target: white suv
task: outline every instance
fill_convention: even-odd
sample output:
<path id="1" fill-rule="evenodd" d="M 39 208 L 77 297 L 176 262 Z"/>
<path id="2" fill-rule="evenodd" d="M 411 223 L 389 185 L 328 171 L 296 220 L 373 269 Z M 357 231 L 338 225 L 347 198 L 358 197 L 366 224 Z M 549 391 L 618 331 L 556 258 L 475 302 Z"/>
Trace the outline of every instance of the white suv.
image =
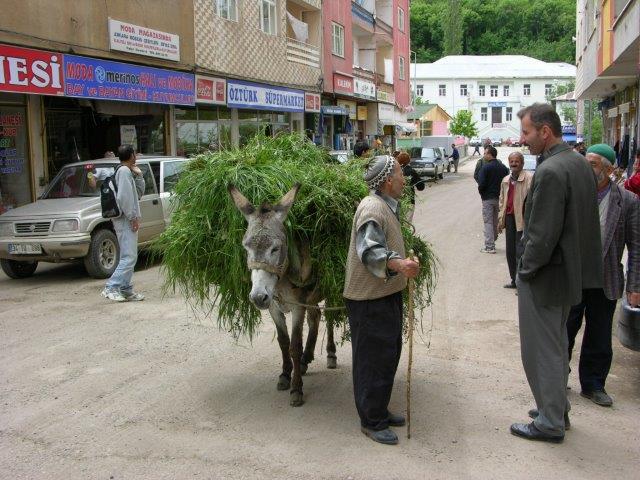
<path id="1" fill-rule="evenodd" d="M 88 274 L 96 279 L 110 277 L 117 265 L 119 256 L 119 246 L 110 220 L 102 217 L 100 201 L 100 185 L 105 178 L 113 173 L 115 166 L 119 164 L 118 159 L 101 159 L 65 165 L 51 182 L 40 199 L 33 203 L 10 210 L 0 216 L 0 267 L 10 277 L 15 279 L 29 277 L 35 272 L 38 262 L 57 262 L 83 259 Z M 170 196 L 180 173 L 188 161 L 184 158 L 139 156 L 136 163 L 142 171 L 145 181 L 145 192 L 140 201 L 142 217 L 139 233 L 139 246 L 144 247 L 164 231 L 169 221 L 171 211 Z"/>

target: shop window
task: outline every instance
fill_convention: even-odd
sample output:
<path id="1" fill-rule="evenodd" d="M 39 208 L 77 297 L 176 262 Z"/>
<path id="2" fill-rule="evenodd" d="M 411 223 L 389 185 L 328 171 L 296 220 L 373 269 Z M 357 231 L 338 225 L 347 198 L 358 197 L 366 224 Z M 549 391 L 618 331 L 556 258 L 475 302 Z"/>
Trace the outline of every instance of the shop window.
<path id="1" fill-rule="evenodd" d="M 195 108 L 176 108 L 175 112 L 177 139 L 177 155 L 182 156 L 189 156 L 208 151 L 216 151 L 231 148 L 231 128 L 230 111 L 222 107 L 197 107 Z"/>
<path id="2" fill-rule="evenodd" d="M 262 31 L 268 34 L 273 35 L 277 35 L 276 24 L 276 5 L 275 0 L 261 0 L 260 18 Z"/>
<path id="3" fill-rule="evenodd" d="M 222 18 L 233 21 L 237 21 L 237 4 L 236 0 L 213 0 L 215 13 Z"/>
<path id="4" fill-rule="evenodd" d="M 0 214 L 17 207 L 31 202 L 31 177 L 27 137 L 27 124 L 26 107 L 17 105 L 6 105 L 0 104 Z M 14 102 L 24 101 L 24 97 L 20 95 L 12 95 Z"/>
<path id="5" fill-rule="evenodd" d="M 269 136 L 274 136 L 281 132 L 290 132 L 291 128 L 290 125 L 291 115 L 288 113 L 277 113 L 261 111 L 239 110 L 239 142 L 241 146 L 246 145 L 251 138 L 258 134 L 263 134 Z"/>
<path id="6" fill-rule="evenodd" d="M 336 23 L 332 23 L 332 54 L 337 56 L 344 57 L 344 27 Z"/>

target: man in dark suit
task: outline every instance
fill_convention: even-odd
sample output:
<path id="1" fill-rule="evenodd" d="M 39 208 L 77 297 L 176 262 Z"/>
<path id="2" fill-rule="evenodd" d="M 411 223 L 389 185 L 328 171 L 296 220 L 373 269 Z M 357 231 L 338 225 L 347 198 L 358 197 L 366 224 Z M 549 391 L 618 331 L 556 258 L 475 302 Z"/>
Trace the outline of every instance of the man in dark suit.
<path id="1" fill-rule="evenodd" d="M 597 190 L 597 197 L 599 208 L 604 274 L 604 288 L 584 290 L 581 302 L 571 308 L 567 324 L 569 343 L 569 359 L 584 315 L 585 327 L 579 362 L 579 375 L 581 387 L 581 395 L 602 406 L 611 406 L 613 402 L 605 390 L 605 383 L 612 361 L 612 322 L 618 299 L 622 297 L 625 285 L 622 258 L 625 246 L 628 250 L 628 261 L 626 289 L 629 305 L 637 305 L 640 301 L 640 202 L 636 196 L 610 181 L 610 176 L 614 169 L 615 153 L 611 147 L 605 144 L 595 144 L 587 150 L 586 157 L 595 172 L 598 183 Z"/>
<path id="2" fill-rule="evenodd" d="M 521 141 L 529 146 L 531 153 L 539 155 L 538 164 L 525 205 L 523 247 L 517 275 L 519 323 L 523 366 L 537 406 L 529 415 L 534 419 L 532 423 L 513 423 L 511 429 L 512 434 L 532 440 L 562 442 L 569 423 L 568 414 L 570 407 L 566 394 L 566 389 L 569 370 L 568 357 L 567 317 L 571 306 L 581 302 L 583 289 L 602 288 L 602 254 L 598 208 L 596 197 L 596 178 L 585 158 L 563 143 L 560 119 L 554 109 L 549 104 L 534 104 L 521 110 L 518 115 L 521 120 Z"/>

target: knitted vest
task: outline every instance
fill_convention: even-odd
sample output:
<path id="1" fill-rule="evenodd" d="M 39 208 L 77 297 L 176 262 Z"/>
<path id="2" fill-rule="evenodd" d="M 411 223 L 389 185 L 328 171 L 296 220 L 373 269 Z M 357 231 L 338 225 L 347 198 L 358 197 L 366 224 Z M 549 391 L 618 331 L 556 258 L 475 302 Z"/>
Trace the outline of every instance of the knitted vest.
<path id="1" fill-rule="evenodd" d="M 358 256 L 356 250 L 356 235 L 359 228 L 369 221 L 373 220 L 383 229 L 387 243 L 387 248 L 398 253 L 404 258 L 405 254 L 404 243 L 399 221 L 384 200 L 377 195 L 373 194 L 364 198 L 359 205 L 354 217 L 351 235 L 351 239 L 347 261 L 345 285 L 343 296 L 351 300 L 371 300 L 384 297 L 402 290 L 407 286 L 407 278 L 400 274 L 384 279 L 377 277 L 370 273 Z"/>

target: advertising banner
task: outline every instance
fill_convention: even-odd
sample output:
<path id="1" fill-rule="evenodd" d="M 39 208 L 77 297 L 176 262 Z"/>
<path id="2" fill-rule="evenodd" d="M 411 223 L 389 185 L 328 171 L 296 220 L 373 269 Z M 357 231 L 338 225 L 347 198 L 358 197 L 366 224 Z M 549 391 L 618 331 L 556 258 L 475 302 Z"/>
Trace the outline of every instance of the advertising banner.
<path id="1" fill-rule="evenodd" d="M 195 105 L 195 78 L 193 74 L 84 57 L 69 55 L 64 55 L 64 69 L 65 95 L 71 97 L 134 102 L 184 105 Z"/>
<path id="2" fill-rule="evenodd" d="M 376 87 L 374 83 L 366 80 L 355 78 L 354 81 L 354 94 L 358 96 L 366 98 L 376 100 Z"/>
<path id="3" fill-rule="evenodd" d="M 224 105 L 226 104 L 226 80 L 221 78 L 209 77 L 196 75 L 196 103 L 200 103 Z"/>
<path id="4" fill-rule="evenodd" d="M 227 83 L 227 103 L 230 108 L 246 108 L 279 111 L 296 112 L 304 112 L 305 102 L 305 95 L 303 91 L 252 83 L 243 81 L 229 80 Z"/>
<path id="5" fill-rule="evenodd" d="M 180 61 L 179 40 L 179 35 L 164 32 L 116 20 L 109 18 L 109 40 L 111 50 L 115 50 L 174 61 Z"/>
<path id="6" fill-rule="evenodd" d="M 22 93 L 49 95 L 64 95 L 63 63 L 63 54 L 9 46 L 0 44 L 0 91 Z"/>
<path id="7" fill-rule="evenodd" d="M 305 93 L 305 111 L 311 113 L 319 113 L 321 105 L 321 97 L 319 94 L 311 93 Z"/>
<path id="8" fill-rule="evenodd" d="M 338 73 L 334 73 L 334 91 L 338 93 L 342 93 L 353 94 L 354 91 L 353 80 L 352 78 Z"/>

